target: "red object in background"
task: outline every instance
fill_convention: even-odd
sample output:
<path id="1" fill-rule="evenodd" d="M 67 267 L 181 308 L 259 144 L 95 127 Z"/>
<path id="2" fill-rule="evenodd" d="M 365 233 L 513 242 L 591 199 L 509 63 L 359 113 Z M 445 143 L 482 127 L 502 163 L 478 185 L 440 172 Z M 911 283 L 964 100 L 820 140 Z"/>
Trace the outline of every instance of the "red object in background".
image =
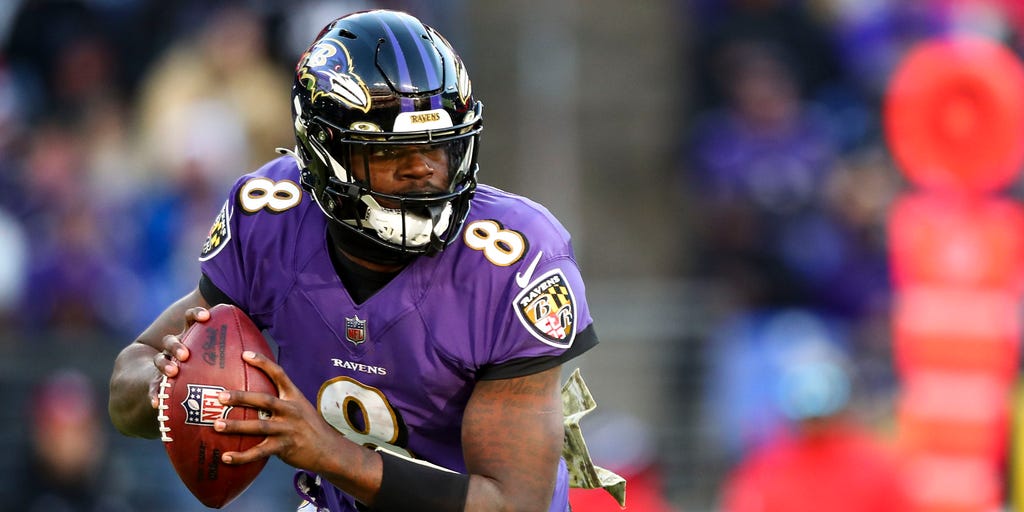
<path id="1" fill-rule="evenodd" d="M 987 372 L 943 371 L 919 369 L 904 377 L 904 390 L 899 399 L 898 412 L 900 446 L 905 452 L 952 456 L 980 457 L 993 462 L 994 467 L 1004 460 L 1008 447 L 1010 408 L 1010 388 L 1005 381 Z"/>
<path id="2" fill-rule="evenodd" d="M 893 282 L 895 286 L 930 284 L 1003 289 L 1016 295 L 1021 291 L 1024 274 L 1024 207 L 1012 200 L 995 197 L 973 197 L 919 193 L 899 197 L 893 206 L 889 222 L 889 243 Z M 1017 135 L 1024 140 L 1024 131 Z"/>
<path id="3" fill-rule="evenodd" d="M 895 203 L 890 222 L 890 251 L 895 292 L 894 349 L 904 387 L 899 406 L 900 445 L 907 458 L 912 512 L 972 512 L 1000 509 L 1009 419 L 1010 390 L 1018 365 L 1024 218 L 1021 207 L 995 195 L 1017 179 L 1024 156 L 1024 67 L 1010 50 L 994 41 L 971 35 L 926 41 L 913 48 L 892 78 L 884 104 L 886 138 L 890 149 L 903 173 L 925 192 L 906 196 Z"/>
<path id="4" fill-rule="evenodd" d="M 893 344 L 894 360 L 901 376 L 908 376 L 913 370 L 925 368 L 942 371 L 984 372 L 1008 386 L 1018 377 L 1019 340 L 1022 332 L 1018 294 L 994 288 L 972 288 L 952 286 L 921 285 L 902 287 L 895 292 L 895 304 L 893 314 Z"/>
<path id="5" fill-rule="evenodd" d="M 962 193 L 990 192 L 1005 187 L 1017 177 L 1024 155 L 1024 71 L 1015 55 L 999 43 L 979 37 L 960 36 L 953 38 L 928 41 L 913 48 L 896 72 L 888 87 L 884 108 L 887 143 L 904 173 L 919 186 Z"/>
<path id="6" fill-rule="evenodd" d="M 998 511 L 1002 510 L 1000 484 L 1001 478 L 999 465 L 986 457 L 941 455 L 922 452 L 908 454 L 906 465 L 908 492 L 914 504 L 912 512 L 971 512 Z"/>
<path id="7" fill-rule="evenodd" d="M 619 473 L 627 480 L 626 507 L 620 508 L 616 500 L 603 489 L 587 489 L 571 488 L 569 492 L 569 500 L 573 512 L 675 512 L 676 509 L 669 504 L 661 490 L 661 482 L 655 467 L 650 467 L 643 471 L 631 473 Z"/>
<path id="8" fill-rule="evenodd" d="M 779 440 L 755 452 L 728 477 L 725 489 L 722 512 L 906 512 L 910 509 L 905 485 L 898 460 L 875 441 L 873 435 L 852 425 L 831 424 L 816 435 Z"/>

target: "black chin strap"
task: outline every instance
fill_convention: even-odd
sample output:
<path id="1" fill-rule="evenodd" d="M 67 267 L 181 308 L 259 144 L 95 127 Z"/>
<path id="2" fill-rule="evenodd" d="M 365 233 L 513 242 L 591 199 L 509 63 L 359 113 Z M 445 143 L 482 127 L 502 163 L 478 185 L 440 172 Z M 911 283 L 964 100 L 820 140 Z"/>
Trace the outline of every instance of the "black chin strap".
<path id="1" fill-rule="evenodd" d="M 416 258 L 418 254 L 394 250 L 375 243 L 336 221 L 328 220 L 329 241 L 337 249 L 341 249 L 355 257 L 383 265 L 406 265 Z"/>

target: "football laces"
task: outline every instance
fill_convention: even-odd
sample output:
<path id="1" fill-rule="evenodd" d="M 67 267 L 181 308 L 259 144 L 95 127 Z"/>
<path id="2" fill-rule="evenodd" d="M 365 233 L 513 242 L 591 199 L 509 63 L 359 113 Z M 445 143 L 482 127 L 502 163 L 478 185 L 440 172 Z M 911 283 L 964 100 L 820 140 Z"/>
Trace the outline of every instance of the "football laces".
<path id="1" fill-rule="evenodd" d="M 165 390 L 173 385 L 168 381 L 168 377 L 164 375 L 159 386 L 159 390 L 157 395 L 158 401 L 158 414 L 157 419 L 159 423 L 159 429 L 161 437 L 161 441 L 166 442 L 171 442 L 174 440 L 168 434 L 171 429 L 165 424 L 170 418 L 166 415 L 166 411 L 170 406 L 164 402 L 171 397 Z"/>

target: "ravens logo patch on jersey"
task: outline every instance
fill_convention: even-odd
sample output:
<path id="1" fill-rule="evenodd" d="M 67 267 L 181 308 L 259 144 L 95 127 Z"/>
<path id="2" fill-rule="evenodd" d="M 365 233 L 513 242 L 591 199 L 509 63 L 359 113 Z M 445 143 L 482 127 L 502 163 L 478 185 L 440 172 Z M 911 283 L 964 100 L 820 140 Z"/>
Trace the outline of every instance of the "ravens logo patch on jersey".
<path id="1" fill-rule="evenodd" d="M 206 240 L 203 245 L 199 260 L 206 261 L 214 256 L 224 247 L 231 236 L 230 227 L 230 210 L 229 201 L 226 201 L 215 219 L 211 227 Z"/>
<path id="2" fill-rule="evenodd" d="M 541 276 L 521 291 L 514 300 L 514 309 L 520 320 L 537 339 L 549 345 L 561 348 L 568 348 L 572 345 L 575 335 L 576 305 L 572 291 L 561 269 L 554 269 Z"/>

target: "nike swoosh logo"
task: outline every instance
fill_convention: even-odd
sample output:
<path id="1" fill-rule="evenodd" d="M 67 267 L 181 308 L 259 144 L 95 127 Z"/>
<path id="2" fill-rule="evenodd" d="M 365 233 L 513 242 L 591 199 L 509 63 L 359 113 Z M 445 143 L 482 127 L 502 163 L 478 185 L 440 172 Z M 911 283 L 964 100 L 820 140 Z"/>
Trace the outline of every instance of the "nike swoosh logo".
<path id="1" fill-rule="evenodd" d="M 521 288 L 525 288 L 530 282 L 533 274 L 543 254 L 543 251 L 539 251 L 537 255 L 526 269 L 525 273 L 517 272 L 515 278 L 517 285 Z"/>

